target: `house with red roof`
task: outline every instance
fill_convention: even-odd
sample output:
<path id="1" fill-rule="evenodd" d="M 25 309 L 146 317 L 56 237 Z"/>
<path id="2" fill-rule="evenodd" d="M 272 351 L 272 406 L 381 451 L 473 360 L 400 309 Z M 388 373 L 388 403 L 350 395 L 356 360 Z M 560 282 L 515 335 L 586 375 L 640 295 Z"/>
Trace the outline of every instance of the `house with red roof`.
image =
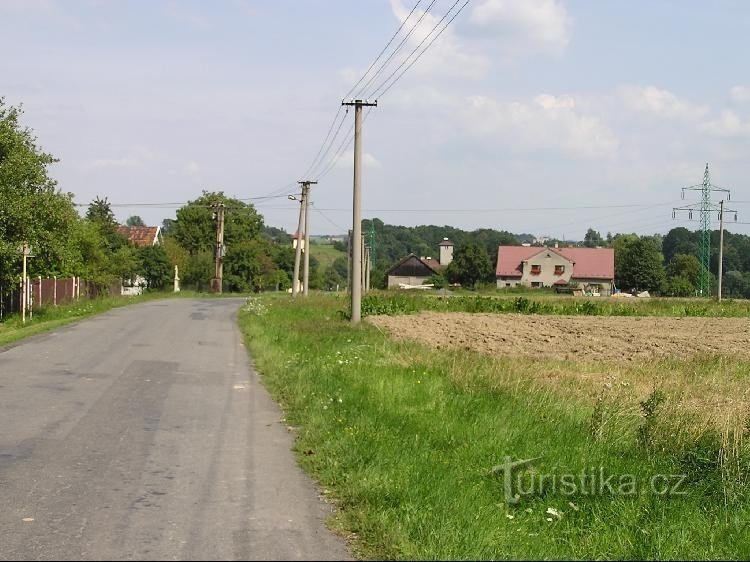
<path id="1" fill-rule="evenodd" d="M 598 293 L 603 296 L 611 296 L 614 286 L 614 250 L 610 248 L 560 248 L 521 246 L 499 246 L 496 272 L 497 288 L 510 288 L 520 285 L 534 288 L 549 287 L 570 287 L 575 286 Z"/>
<path id="2" fill-rule="evenodd" d="M 161 229 L 157 226 L 153 227 L 145 226 L 118 226 L 116 230 L 118 234 L 126 239 L 131 244 L 137 247 L 144 247 L 157 245 L 161 245 Z"/>
<path id="3" fill-rule="evenodd" d="M 153 227 L 145 226 L 118 226 L 116 230 L 118 234 L 127 240 L 129 244 L 138 248 L 161 245 L 162 241 L 161 229 L 157 226 Z M 122 279 L 122 285 L 121 294 L 126 296 L 141 295 L 146 284 L 146 279 L 139 275 L 132 279 Z"/>

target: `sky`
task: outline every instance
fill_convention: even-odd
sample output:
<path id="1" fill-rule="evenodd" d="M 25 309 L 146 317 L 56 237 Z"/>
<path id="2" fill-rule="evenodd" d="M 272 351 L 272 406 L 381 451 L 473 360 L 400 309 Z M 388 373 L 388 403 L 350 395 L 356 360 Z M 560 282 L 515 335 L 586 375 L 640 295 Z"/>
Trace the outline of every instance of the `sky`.
<path id="1" fill-rule="evenodd" d="M 422 0 L 410 15 L 417 0 L 233 0 L 216 1 L 0 0 L 0 94 L 9 105 L 24 104 L 24 124 L 33 129 L 41 146 L 61 160 L 50 169 L 61 190 L 73 193 L 78 204 L 107 196 L 121 222 L 135 213 L 153 225 L 173 216 L 176 204 L 197 198 L 204 189 L 248 199 L 277 193 L 281 197 L 255 201 L 267 224 L 295 231 L 298 203 L 287 199 L 297 180 L 321 178 L 312 189 L 311 233 L 340 233 L 351 227 L 353 151 L 342 143 L 353 123 L 353 114 L 338 113 L 342 101 L 403 22 L 391 49 L 419 22 L 390 63 L 361 95 L 379 100 L 364 123 L 363 215 L 402 225 L 445 224 L 467 229 L 486 227 L 568 239 L 581 239 L 589 226 L 602 232 L 664 233 L 674 226 L 699 227 L 682 212 L 673 220 L 671 208 L 694 202 L 694 192 L 681 201 L 681 187 L 701 183 L 708 162 L 714 184 L 733 190 L 729 207 L 739 211 L 739 224 L 726 224 L 730 231 L 750 233 L 750 13 L 750 2 L 654 1 L 471 0 L 421 58 L 385 93 L 374 91 L 450 9 L 455 0 Z M 341 119 L 340 138 L 305 178 L 336 115 Z"/>

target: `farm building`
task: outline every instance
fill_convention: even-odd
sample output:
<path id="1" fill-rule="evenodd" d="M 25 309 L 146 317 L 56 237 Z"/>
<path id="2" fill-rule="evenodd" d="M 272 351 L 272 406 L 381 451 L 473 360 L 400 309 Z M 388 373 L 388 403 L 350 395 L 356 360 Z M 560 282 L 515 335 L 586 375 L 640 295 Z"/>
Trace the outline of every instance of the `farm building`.
<path id="1" fill-rule="evenodd" d="M 439 245 L 439 260 L 431 257 L 419 257 L 413 253 L 400 260 L 386 272 L 389 289 L 396 287 L 407 288 L 410 286 L 420 286 L 426 282 L 434 275 L 451 262 L 453 257 L 453 243 L 447 238 L 443 238 Z"/>
<path id="2" fill-rule="evenodd" d="M 162 243 L 161 227 L 137 226 L 117 226 L 117 233 L 128 240 L 128 243 L 139 248 L 161 245 Z M 146 284 L 146 280 L 142 276 L 138 275 L 133 279 L 123 279 L 122 282 L 121 294 L 125 296 L 141 295 Z"/>
<path id="3" fill-rule="evenodd" d="M 418 286 L 429 280 L 432 276 L 438 272 L 440 265 L 438 261 L 432 258 L 420 258 L 414 254 L 410 254 L 391 267 L 386 273 L 388 280 L 388 288 L 397 288 L 403 285 Z"/>
<path id="4" fill-rule="evenodd" d="M 612 295 L 614 283 L 614 250 L 610 248 L 560 248 L 517 246 L 499 246 L 496 274 L 498 288 L 514 287 L 520 285 L 531 287 L 570 287 L 575 286 L 597 292 L 603 296 Z"/>
<path id="5" fill-rule="evenodd" d="M 159 226 L 154 227 L 144 226 L 118 226 L 116 230 L 118 234 L 127 239 L 129 243 L 137 247 L 145 247 L 149 246 L 160 245 L 162 240 L 161 230 Z"/>

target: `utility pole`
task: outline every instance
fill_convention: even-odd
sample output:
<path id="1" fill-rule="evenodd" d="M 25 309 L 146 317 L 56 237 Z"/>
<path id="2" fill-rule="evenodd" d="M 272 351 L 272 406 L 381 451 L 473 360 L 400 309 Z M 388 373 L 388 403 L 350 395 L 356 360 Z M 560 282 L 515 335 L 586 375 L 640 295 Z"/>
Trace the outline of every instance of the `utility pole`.
<path id="1" fill-rule="evenodd" d="M 722 298 L 722 287 L 723 265 L 723 242 L 724 226 L 723 228 L 724 220 L 723 216 L 724 208 L 724 200 L 720 200 L 720 210 L 719 214 L 720 228 L 719 249 L 718 272 L 718 301 L 721 302 Z"/>
<path id="2" fill-rule="evenodd" d="M 224 237 L 225 207 L 222 202 L 214 206 L 214 211 L 216 222 L 215 261 L 215 275 L 211 282 L 212 288 L 212 292 L 221 294 L 223 291 L 223 261 L 225 256 Z"/>
<path id="3" fill-rule="evenodd" d="M 361 222 L 361 187 L 362 165 L 362 107 L 377 106 L 377 101 L 372 102 L 365 100 L 342 101 L 342 106 L 355 106 L 354 147 L 353 196 L 353 243 L 351 287 L 351 324 L 358 324 L 361 320 L 361 281 L 362 277 L 361 248 L 362 227 Z"/>
<path id="4" fill-rule="evenodd" d="M 27 263 L 27 259 L 31 254 L 31 249 L 28 243 L 24 241 L 21 245 L 19 249 L 22 255 L 22 272 L 21 287 L 22 285 L 21 297 L 22 323 L 25 323 L 26 317 L 26 312 L 28 301 Z"/>
<path id="5" fill-rule="evenodd" d="M 299 287 L 299 274 L 301 255 L 301 250 L 302 242 L 301 238 L 304 226 L 304 201 L 305 193 L 304 189 L 299 200 L 300 204 L 300 207 L 297 231 L 295 235 L 296 244 L 295 249 L 295 258 L 292 285 L 292 293 L 293 297 L 296 297 Z M 297 200 L 296 196 L 290 195 L 288 199 Z"/>
<path id="6" fill-rule="evenodd" d="M 299 182 L 302 186 L 302 194 L 304 209 L 304 231 L 305 235 L 304 250 L 304 262 L 303 285 L 304 296 L 307 297 L 309 293 L 309 269 L 310 247 L 310 240 L 309 235 L 310 231 L 309 224 L 310 186 L 318 183 L 315 181 L 304 181 Z"/>
<path id="7" fill-rule="evenodd" d="M 719 187 L 711 183 L 708 162 L 705 167 L 703 183 L 682 188 L 682 199 L 685 199 L 685 191 L 698 191 L 701 195 L 701 202 L 673 208 L 673 220 L 678 211 L 688 211 L 688 220 L 693 220 L 693 211 L 699 212 L 700 229 L 701 233 L 699 255 L 701 266 L 698 291 L 700 296 L 710 296 L 711 275 L 710 270 L 711 238 L 711 221 L 710 212 L 719 211 L 719 207 L 711 202 L 711 192 L 719 192 L 726 195 L 727 199 L 731 199 L 730 189 Z M 735 222 L 737 218 L 736 212 L 725 209 L 719 213 L 726 211 L 735 212 Z"/>
<path id="8" fill-rule="evenodd" d="M 347 290 L 351 292 L 352 267 L 352 230 L 349 230 L 347 236 Z"/>

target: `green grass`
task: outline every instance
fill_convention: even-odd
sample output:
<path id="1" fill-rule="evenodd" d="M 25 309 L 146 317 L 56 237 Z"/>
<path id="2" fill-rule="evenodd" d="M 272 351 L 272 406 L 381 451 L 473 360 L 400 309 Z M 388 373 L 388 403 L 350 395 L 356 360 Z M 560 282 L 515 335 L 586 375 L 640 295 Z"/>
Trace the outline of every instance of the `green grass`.
<path id="1" fill-rule="evenodd" d="M 407 314 L 427 310 L 450 312 L 549 314 L 572 315 L 627 316 L 692 316 L 743 317 L 750 316 L 750 300 L 725 300 L 720 303 L 714 300 L 693 298 L 654 298 L 642 299 L 586 298 L 545 295 L 533 296 L 469 294 L 441 295 L 418 292 L 374 291 L 365 295 L 362 300 L 362 312 L 364 316 L 378 314 Z"/>
<path id="2" fill-rule="evenodd" d="M 311 256 L 314 256 L 319 262 L 319 268 L 322 272 L 328 267 L 333 264 L 334 260 L 339 257 L 346 258 L 346 253 L 338 250 L 331 244 L 327 244 L 311 243 Z"/>
<path id="3" fill-rule="evenodd" d="M 620 408 L 616 398 L 594 401 L 573 391 L 533 384 L 523 376 L 533 369 L 578 368 L 573 362 L 495 359 L 467 352 L 433 351 L 415 343 L 398 343 L 368 324 L 352 328 L 341 315 L 346 303 L 339 297 L 311 296 L 309 301 L 293 303 L 283 295 L 254 298 L 238 318 L 257 368 L 267 386 L 285 409 L 288 424 L 298 426 L 296 449 L 301 464 L 340 507 L 330 525 L 351 537 L 357 556 L 368 558 L 411 559 L 586 558 L 745 558 L 750 556 L 750 507 L 745 491 L 748 483 L 743 443 L 734 453 L 719 436 L 709 430 L 692 439 L 670 436 L 685 420 L 674 418 L 675 405 L 652 399 L 648 407 Z M 491 475 L 491 469 L 507 455 L 519 459 L 542 456 L 529 474 L 575 474 L 602 465 L 608 475 L 632 475 L 643 484 L 656 474 L 688 474 L 687 496 L 666 497 L 643 493 L 631 497 L 557 494 L 547 491 L 523 498 L 515 507 L 504 502 L 502 482 Z M 716 363 L 702 358 L 687 366 L 640 364 L 633 369 L 691 369 L 699 374 Z M 747 379 L 747 364 L 737 365 L 731 374 Z M 547 514 L 548 507 L 561 511 L 561 518 Z"/>

